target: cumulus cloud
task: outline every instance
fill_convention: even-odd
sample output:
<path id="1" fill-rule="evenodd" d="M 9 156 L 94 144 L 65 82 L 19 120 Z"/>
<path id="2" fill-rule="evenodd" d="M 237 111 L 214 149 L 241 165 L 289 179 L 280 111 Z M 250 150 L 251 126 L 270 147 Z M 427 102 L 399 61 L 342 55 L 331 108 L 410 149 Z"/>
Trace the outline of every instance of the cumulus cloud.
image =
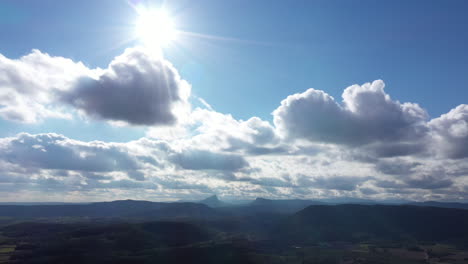
<path id="1" fill-rule="evenodd" d="M 361 184 L 362 184 L 370 179 L 370 177 L 343 176 L 328 176 L 312 177 L 304 175 L 298 175 L 297 178 L 298 182 L 298 186 L 307 187 L 314 187 L 320 189 L 326 189 L 337 190 L 350 191 L 354 190 Z"/>
<path id="2" fill-rule="evenodd" d="M 24 133 L 11 137 L 0 139 L 0 183 L 0 187 L 11 186 L 6 191 L 33 190 L 41 191 L 50 190 L 68 192 L 89 192 L 94 190 L 117 189 L 125 190 L 138 189 L 161 189 L 165 192 L 172 190 L 196 190 L 209 192 L 211 181 L 205 176 L 201 177 L 199 173 L 218 174 L 227 174 L 240 171 L 245 172 L 249 165 L 243 157 L 238 155 L 186 148 L 177 148 L 164 141 L 143 138 L 125 143 L 117 143 L 97 141 L 85 142 L 71 139 L 61 135 L 51 133 L 35 135 Z M 215 176 L 215 178 L 231 181 L 232 179 Z"/>
<path id="3" fill-rule="evenodd" d="M 71 170 L 100 172 L 107 171 L 127 171 L 139 168 L 138 162 L 136 158 L 128 154 L 124 148 L 114 144 L 95 141 L 93 142 L 84 142 L 72 140 L 60 135 L 51 133 L 34 135 L 23 133 L 16 137 L 8 138 L 4 138 L 0 140 L 0 159 L 13 164 L 19 164 L 24 167 L 44 169 Z"/>
<path id="4" fill-rule="evenodd" d="M 458 159 L 468 157 L 468 105 L 463 104 L 442 115 L 438 118 L 433 119 L 429 123 L 432 133 L 431 133 L 433 141 L 432 143 L 433 151 L 441 156 Z"/>
<path id="5" fill-rule="evenodd" d="M 78 62 L 60 57 L 54 57 L 36 50 L 16 61 L 0 55 L 0 117 L 8 120 L 33 123 L 46 118 L 71 118 L 70 109 L 74 109 L 88 117 L 120 124 L 151 126 L 144 138 L 124 143 L 94 141 L 86 142 L 51 133 L 34 135 L 25 133 L 6 138 L 0 138 L 0 192 L 6 193 L 20 190 L 102 194 L 118 197 L 130 193 L 145 200 L 153 197 L 164 198 L 199 197 L 215 192 L 232 197 L 247 196 L 322 198 L 328 196 L 341 196 L 418 199 L 430 197 L 449 199 L 467 199 L 468 177 L 468 105 L 460 105 L 440 117 L 430 120 L 425 110 L 415 103 L 402 103 L 391 98 L 385 91 L 383 81 L 379 80 L 361 85 L 353 85 L 345 89 L 339 102 L 323 91 L 313 89 L 286 97 L 273 113 L 273 124 L 254 116 L 246 120 L 237 120 L 233 116 L 214 111 L 206 101 L 200 100 L 207 109 L 191 109 L 189 102 L 190 85 L 180 77 L 176 69 L 162 57 L 139 48 L 133 48 L 116 57 L 106 69 L 91 69 Z"/>
<path id="6" fill-rule="evenodd" d="M 273 126 L 268 122 L 257 117 L 253 117 L 245 121 L 235 119 L 230 115 L 204 109 L 197 108 L 191 113 L 188 131 L 192 131 L 189 135 L 188 141 L 191 145 L 195 145 L 213 150 L 220 151 L 233 152 L 241 154 L 268 154 L 276 152 L 285 152 L 285 146 L 281 146 L 280 141 Z M 156 133 L 151 136 L 158 136 Z"/>
<path id="7" fill-rule="evenodd" d="M 368 145 L 362 148 L 364 150 L 370 154 L 374 157 L 379 158 L 384 158 L 404 156 L 408 156 L 421 154 L 425 153 L 428 149 L 428 144 L 427 139 L 423 137 L 424 138 L 418 139 L 414 139 L 413 142 L 377 142 Z"/>
<path id="8" fill-rule="evenodd" d="M 279 154 L 289 152 L 289 147 L 281 142 L 274 128 L 269 122 L 256 117 L 249 118 L 248 120 L 238 120 L 227 114 L 223 114 L 212 110 L 196 108 L 190 114 L 187 122 L 171 127 L 154 127 L 148 130 L 147 136 L 154 139 L 170 141 L 179 146 L 195 146 L 200 149 L 215 152 L 224 152 L 242 155 L 250 155 L 254 156 L 261 155 Z"/>
<path id="9" fill-rule="evenodd" d="M 400 175 L 404 176 L 413 173 L 416 167 L 422 165 L 421 163 L 415 162 L 409 162 L 401 159 L 397 159 L 395 160 L 381 160 L 377 162 L 376 167 L 377 171 L 379 171 L 385 174 L 392 175 Z"/>
<path id="10" fill-rule="evenodd" d="M 0 117 L 9 120 L 30 123 L 36 122 L 46 118 L 70 118 L 63 108 L 71 106 L 93 118 L 112 121 L 122 122 L 135 125 L 172 125 L 188 112 L 190 108 L 188 101 L 190 94 L 190 85 L 182 79 L 175 68 L 160 55 L 148 52 L 140 48 L 131 48 L 115 58 L 106 69 L 89 69 L 80 62 L 76 62 L 62 57 L 54 57 L 36 50 L 16 60 L 9 59 L 0 54 Z"/>
<path id="11" fill-rule="evenodd" d="M 371 83 L 367 83 L 361 86 L 355 85 L 346 88 L 342 94 L 343 100 L 342 104 L 337 103 L 334 98 L 320 90 L 310 89 L 301 94 L 295 94 L 287 97 L 273 113 L 275 126 L 284 137 L 295 139 L 304 139 L 312 141 L 349 145 L 362 145 L 370 143 L 383 141 L 392 142 L 411 141 L 424 137 L 427 131 L 426 123 L 427 115 L 426 111 L 414 103 L 402 103 L 392 100 L 389 95 L 385 93 L 383 81 L 378 80 Z"/>
<path id="12" fill-rule="evenodd" d="M 445 177 L 440 177 L 432 175 L 423 175 L 421 176 L 405 178 L 402 180 L 382 180 L 377 182 L 376 186 L 383 188 L 383 191 L 391 193 L 404 192 L 416 192 L 413 190 L 430 190 L 441 189 L 451 187 L 454 183 L 452 179 Z"/>
<path id="13" fill-rule="evenodd" d="M 453 185 L 453 181 L 450 179 L 446 177 L 441 177 L 441 175 L 434 176 L 432 175 L 423 175 L 422 177 L 412 178 L 410 178 L 405 181 L 407 185 L 408 188 L 427 189 L 436 189 L 445 188 L 449 187 Z"/>
<path id="14" fill-rule="evenodd" d="M 46 118 L 67 118 L 71 117 L 59 109 L 54 103 L 53 90 L 60 90 L 67 89 L 79 76 L 86 75 L 93 75 L 93 72 L 80 62 L 76 62 L 62 57 L 54 57 L 42 52 L 38 50 L 34 50 L 29 54 L 17 59 L 8 59 L 0 53 L 0 117 L 7 120 L 28 123 L 33 123 Z"/>
<path id="15" fill-rule="evenodd" d="M 218 153 L 208 151 L 204 150 L 186 150 L 182 152 L 174 154 L 170 157 L 171 161 L 178 165 L 184 169 L 193 170 L 215 170 L 232 171 L 236 171 L 248 166 L 248 164 L 242 156 L 230 154 Z"/>
<path id="16" fill-rule="evenodd" d="M 103 72 L 96 79 L 88 76 L 79 78 L 70 89 L 61 93 L 61 100 L 83 111 L 90 116 L 107 120 L 122 121 L 137 125 L 170 125 L 175 123 L 178 117 L 177 115 L 187 111 L 190 86 L 186 81 L 182 80 L 177 71 L 171 64 L 160 56 L 136 48 L 128 49 L 121 55 L 115 58 Z"/>

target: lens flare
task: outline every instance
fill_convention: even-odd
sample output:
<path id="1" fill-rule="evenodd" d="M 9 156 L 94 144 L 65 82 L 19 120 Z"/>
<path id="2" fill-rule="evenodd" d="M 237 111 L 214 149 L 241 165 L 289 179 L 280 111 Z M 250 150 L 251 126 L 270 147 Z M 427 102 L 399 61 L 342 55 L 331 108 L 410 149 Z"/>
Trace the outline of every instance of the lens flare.
<path id="1" fill-rule="evenodd" d="M 141 9 L 137 11 L 139 15 L 135 25 L 137 37 L 142 41 L 145 46 L 149 47 L 160 48 L 170 43 L 176 39 L 177 33 L 174 23 L 171 17 L 167 11 L 163 9 L 157 9 L 151 10 L 145 9 Z"/>

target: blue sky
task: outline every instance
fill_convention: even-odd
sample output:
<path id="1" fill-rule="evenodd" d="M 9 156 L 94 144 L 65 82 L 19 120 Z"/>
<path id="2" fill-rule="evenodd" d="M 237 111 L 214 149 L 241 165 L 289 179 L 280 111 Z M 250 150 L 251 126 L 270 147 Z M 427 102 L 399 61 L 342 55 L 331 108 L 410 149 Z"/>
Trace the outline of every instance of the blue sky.
<path id="1" fill-rule="evenodd" d="M 195 93 L 204 98 L 218 110 L 245 119 L 254 114 L 266 119 L 271 118 L 270 113 L 285 96 L 311 87 L 324 90 L 336 98 L 340 96 L 343 88 L 355 83 L 362 83 L 375 79 L 384 79 L 393 97 L 402 101 L 415 101 L 427 109 L 432 116 L 437 116 L 449 110 L 468 96 L 468 90 L 462 88 L 468 79 L 468 54 L 466 50 L 468 39 L 466 10 L 468 4 L 464 1 L 296 1 L 292 3 L 281 1 L 237 1 L 230 3 L 219 1 L 167 1 L 166 5 L 176 16 L 178 26 L 184 30 L 239 40 L 215 40 L 193 39 L 180 44 L 180 48 L 166 50 L 167 57 L 181 72 L 184 78 L 191 82 Z M 85 1 L 73 2 L 47 1 L 1 1 L 2 22 L 0 28 L 3 38 L 1 48 L 4 55 L 14 58 L 26 54 L 33 48 L 55 55 L 79 60 L 92 67 L 105 67 L 112 58 L 134 43 L 118 44 L 129 38 L 136 15 L 125 1 Z M 241 101 L 244 107 L 237 107 Z"/>
<path id="2" fill-rule="evenodd" d="M 291 137 L 306 141 L 316 148 L 339 148 L 352 146 L 367 150 L 385 142 L 393 142 L 392 147 L 411 144 L 412 132 L 397 131 L 395 135 L 373 134 L 380 128 L 368 127 L 366 131 L 342 124 L 330 126 L 328 121 L 312 117 L 322 109 L 315 109 L 313 92 L 305 93 L 310 87 L 325 92 L 344 108 L 337 112 L 351 109 L 352 96 L 342 102 L 342 91 L 351 85 L 383 80 L 385 84 L 385 95 L 390 95 L 393 101 L 417 103 L 422 109 L 412 110 L 422 117 L 410 116 L 416 120 L 424 120 L 428 135 L 449 146 L 468 142 L 463 138 L 466 122 L 463 109 L 453 112 L 455 136 L 447 136 L 434 127 L 449 121 L 438 118 L 465 103 L 468 96 L 468 60 L 467 1 L 334 1 L 199 1 L 128 1 L 100 0 L 67 1 L 45 0 L 40 1 L 4 0 L 0 2 L 0 54 L 12 61 L 37 49 L 43 54 L 70 59 L 74 62 L 82 62 L 87 69 L 106 69 L 109 63 L 126 50 L 143 44 L 135 35 L 135 22 L 139 15 L 131 5 L 140 5 L 153 8 L 164 6 L 172 16 L 178 30 L 194 33 L 181 36 L 163 51 L 164 60 L 172 64 L 182 79 L 190 84 L 191 90 L 188 102 L 191 113 L 188 118 L 203 124 L 180 123 L 181 118 L 177 115 L 178 124 L 163 123 L 156 117 L 151 124 L 142 119 L 122 118 L 122 113 L 109 113 L 119 106 L 89 110 L 90 104 L 80 105 L 83 96 L 78 89 L 60 102 L 39 103 L 71 115 L 67 118 L 41 118 L 26 122 L 4 117 L 0 119 L 0 137 L 14 137 L 23 131 L 35 136 L 41 133 L 56 133 L 71 139 L 89 142 L 95 140 L 124 143 L 148 137 L 163 140 L 158 129 L 172 127 L 178 131 L 185 130 L 188 136 L 218 131 L 207 127 L 205 118 L 219 122 L 233 122 L 242 127 L 247 120 L 256 117 L 267 123 L 278 138 L 262 147 L 274 148 L 294 145 L 296 149 L 307 148 L 290 143 Z M 418 172 L 416 168 L 424 155 L 415 156 L 405 155 L 388 158 L 373 157 L 376 164 L 399 163 L 409 166 L 405 175 L 413 180 L 432 179 L 429 172 Z M 295 105 L 291 98 L 290 105 L 281 104 L 282 100 L 293 94 L 302 94 L 311 108 L 296 110 L 310 115 L 312 119 L 303 120 L 290 114 Z M 444 155 L 431 152 L 433 165 L 446 157 L 456 158 L 460 163 L 465 157 L 465 149 L 447 149 Z M 338 129 L 343 127 L 356 133 L 369 133 L 369 138 L 355 141 L 349 136 L 335 135 L 327 129 Z M 236 150 L 232 148 L 209 150 L 218 154 L 247 156 L 247 150 Z M 214 108 L 209 114 L 195 113 L 198 107 L 205 108 L 196 98 L 202 98 Z M 373 118 L 365 120 L 389 128 L 402 124 L 390 118 L 386 124 Z M 245 171 L 234 171 L 235 179 L 268 176 L 263 174 L 254 177 Z M 463 180 L 451 180 L 465 200 Z M 381 88 L 381 83 L 374 83 L 367 88 L 377 93 Z M 175 140 L 168 143 L 180 151 L 182 143 Z M 87 96 L 94 96 L 93 86 L 86 86 Z M 107 121 L 123 121 L 128 123 L 122 126 Z M 9 88 L 20 90 L 19 86 L 9 83 Z M 315 120 L 314 126 L 303 125 L 311 120 Z M 331 137 L 318 135 L 327 130 Z M 222 172 L 208 168 L 212 175 Z M 231 192 L 225 191 L 225 196 L 236 196 Z M 441 174 L 446 175 L 454 173 L 452 169 Z M 136 53 L 128 53 L 126 58 L 132 58 Z M 205 151 L 188 151 L 205 155 Z M 423 143 L 425 149 L 431 149 L 428 143 Z M 7 107 L 8 101 L 4 101 L 0 106 Z M 300 126 L 290 120 L 302 121 Z M 403 181 L 409 189 L 410 181 Z M 324 116 L 333 114 L 325 111 Z M 334 174 L 341 177 L 341 171 Z M 269 184 L 256 184 L 263 187 Z"/>

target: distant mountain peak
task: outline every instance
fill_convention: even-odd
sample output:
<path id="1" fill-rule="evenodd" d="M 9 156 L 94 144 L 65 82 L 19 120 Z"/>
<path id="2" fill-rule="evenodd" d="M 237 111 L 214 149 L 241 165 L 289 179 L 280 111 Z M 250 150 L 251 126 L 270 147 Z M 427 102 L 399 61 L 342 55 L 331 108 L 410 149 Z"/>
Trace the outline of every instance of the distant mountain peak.
<path id="1" fill-rule="evenodd" d="M 207 198 L 206 198 L 203 200 L 201 201 L 220 201 L 218 198 L 216 194 L 211 196 Z"/>
<path id="2" fill-rule="evenodd" d="M 201 203 L 211 207 L 219 207 L 226 206 L 226 203 L 218 199 L 217 195 L 213 195 L 209 197 L 200 201 L 199 203 Z"/>

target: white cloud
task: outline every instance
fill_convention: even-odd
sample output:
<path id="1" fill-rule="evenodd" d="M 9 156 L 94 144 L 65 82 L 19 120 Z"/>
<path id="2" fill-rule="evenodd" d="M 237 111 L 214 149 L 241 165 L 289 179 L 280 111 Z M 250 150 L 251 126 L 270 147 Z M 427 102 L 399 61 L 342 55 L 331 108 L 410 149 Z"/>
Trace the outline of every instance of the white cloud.
<path id="1" fill-rule="evenodd" d="M 122 55 L 115 58 L 103 72 L 96 78 L 85 76 L 79 78 L 73 86 L 60 94 L 61 100 L 83 111 L 90 116 L 100 119 L 126 122 L 136 125 L 171 125 L 176 123 L 180 115 L 187 114 L 189 110 L 188 98 L 190 94 L 190 85 L 180 77 L 176 69 L 167 61 L 160 56 L 147 52 L 142 49 L 134 48 L 126 50 Z"/>
<path id="2" fill-rule="evenodd" d="M 429 123 L 432 133 L 432 147 L 434 152 L 444 157 L 455 158 L 463 158 L 468 157 L 468 105 L 462 104 L 451 110 L 450 112 L 432 120 Z"/>
<path id="3" fill-rule="evenodd" d="M 33 123 L 46 118 L 68 118 L 70 117 L 54 104 L 54 99 L 53 90 L 61 90 L 66 89 L 74 82 L 77 77 L 84 75 L 94 75 L 93 71 L 89 69 L 80 62 L 73 62 L 72 60 L 61 57 L 54 57 L 34 49 L 31 53 L 16 60 L 9 59 L 0 54 L 0 116 L 7 120 L 28 123 Z"/>
<path id="4" fill-rule="evenodd" d="M 0 139 L 0 191 L 4 194 L 53 192 L 72 197 L 85 193 L 91 197 L 138 197 L 144 199 L 172 199 L 203 196 L 214 192 L 230 197 L 256 197 L 286 198 L 290 197 L 311 198 L 346 196 L 377 198 L 422 199 L 468 199 L 468 113 L 468 105 L 461 105 L 440 117 L 430 120 L 425 110 L 415 103 L 401 103 L 391 98 L 385 91 L 383 81 L 350 86 L 344 90 L 341 103 L 323 91 L 312 89 L 287 97 L 273 113 L 273 124 L 254 116 L 246 120 L 237 120 L 233 116 L 214 111 L 206 101 L 199 99 L 206 109 L 192 109 L 189 103 L 190 85 L 180 77 L 176 69 L 162 57 L 133 47 L 114 59 L 106 69 L 91 69 L 78 62 L 60 57 L 54 57 L 36 50 L 16 61 L 0 55 L 0 118 L 27 123 L 34 123 L 46 118 L 71 118 L 74 109 L 88 117 L 107 121 L 119 125 L 148 125 L 147 137 L 124 143 L 95 141 L 87 142 L 75 140 L 53 133 L 35 135 L 22 133 L 12 137 Z"/>
<path id="5" fill-rule="evenodd" d="M 389 95 L 384 92 L 384 81 L 377 80 L 372 83 L 367 83 L 361 86 L 355 85 L 346 88 L 343 93 L 343 104 L 337 103 L 334 98 L 320 90 L 310 89 L 301 94 L 295 94 L 287 97 L 273 113 L 274 117 L 274 122 L 280 134 L 287 138 L 296 139 L 306 139 L 311 141 L 358 146 L 381 141 L 392 142 L 413 141 L 425 136 L 427 130 L 426 125 L 427 113 L 415 103 L 402 103 L 392 100 Z"/>
<path id="6" fill-rule="evenodd" d="M 19 164 L 24 167 L 44 169 L 70 170 L 99 172 L 102 171 L 125 171 L 138 169 L 139 165 L 136 157 L 128 154 L 124 146 L 120 144 L 100 142 L 99 141 L 87 142 L 76 141 L 57 134 L 42 134 L 34 135 L 23 133 L 15 137 L 0 139 L 0 158 L 12 164 Z"/>
<path id="7" fill-rule="evenodd" d="M 189 113 L 190 107 L 188 100 L 190 93 L 190 85 L 180 77 L 176 69 L 161 56 L 146 51 L 140 48 L 132 48 L 127 50 L 121 55 L 116 57 L 109 65 L 107 69 L 89 69 L 80 62 L 76 62 L 62 57 L 54 57 L 36 50 L 16 60 L 9 59 L 0 54 L 0 117 L 8 120 L 29 123 L 33 123 L 46 118 L 70 118 L 70 114 L 63 111 L 68 106 L 72 106 L 90 117 L 105 120 L 128 123 L 135 125 L 172 125 Z"/>
<path id="8" fill-rule="evenodd" d="M 241 156 L 237 155 L 220 153 L 212 152 L 204 150 L 188 149 L 180 153 L 175 153 L 170 156 L 170 160 L 184 169 L 193 170 L 213 170 L 232 171 L 236 171 L 249 166 L 245 159 Z"/>
<path id="9" fill-rule="evenodd" d="M 189 124 L 194 132 L 189 139 L 190 143 L 202 147 L 224 151 L 246 153 L 259 148 L 273 149 L 279 145 L 279 139 L 270 123 L 257 117 L 253 117 L 246 121 L 234 119 L 232 116 L 209 110 L 196 108 L 190 116 L 193 123 Z"/>

